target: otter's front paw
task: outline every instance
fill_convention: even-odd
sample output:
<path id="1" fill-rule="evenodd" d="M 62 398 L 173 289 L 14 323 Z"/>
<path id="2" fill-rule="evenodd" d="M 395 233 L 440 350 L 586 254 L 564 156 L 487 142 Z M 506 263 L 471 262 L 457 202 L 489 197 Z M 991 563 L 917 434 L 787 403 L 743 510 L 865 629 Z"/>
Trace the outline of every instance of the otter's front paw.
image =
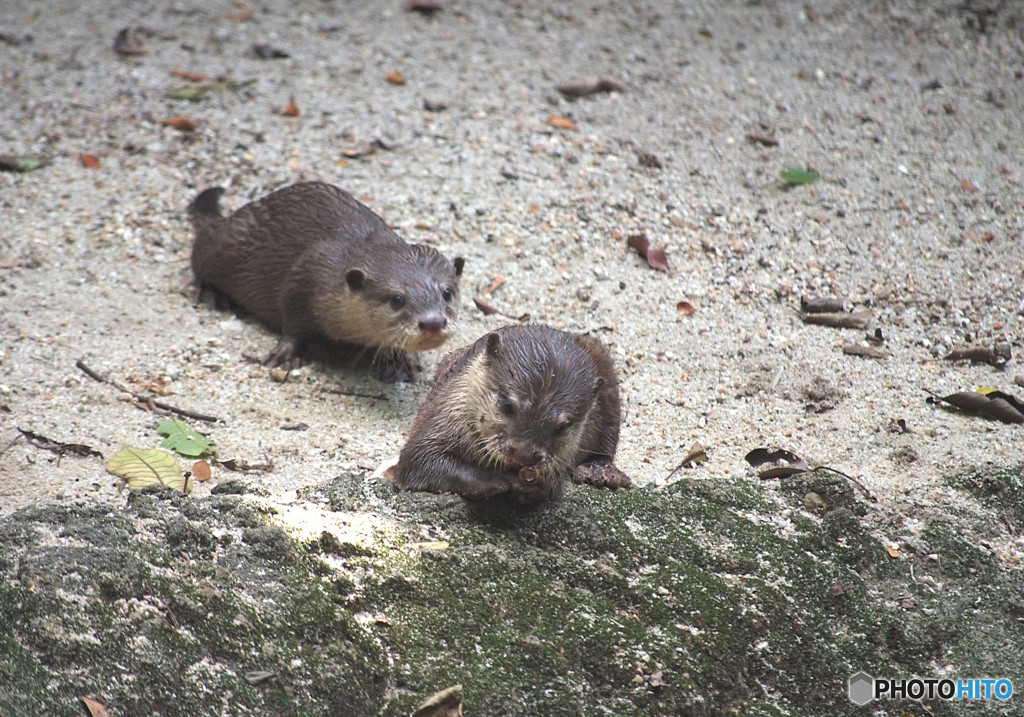
<path id="1" fill-rule="evenodd" d="M 288 371 L 304 366 L 305 360 L 301 353 L 298 342 L 294 339 L 287 337 L 283 337 L 263 361 L 263 365 L 273 368 L 278 368 Z"/>
<path id="2" fill-rule="evenodd" d="M 594 487 L 615 489 L 620 488 L 632 488 L 632 482 L 629 476 L 624 473 L 610 462 L 600 461 L 593 461 L 577 466 L 573 478 L 574 482 L 580 484 L 586 484 Z"/>

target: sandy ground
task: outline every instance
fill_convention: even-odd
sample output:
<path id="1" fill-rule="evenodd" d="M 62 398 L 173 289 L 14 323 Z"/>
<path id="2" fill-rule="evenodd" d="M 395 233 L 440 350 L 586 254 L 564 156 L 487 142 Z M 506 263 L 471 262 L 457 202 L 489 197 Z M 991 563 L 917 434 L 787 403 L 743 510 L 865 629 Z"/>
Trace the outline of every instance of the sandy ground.
<path id="1" fill-rule="evenodd" d="M 617 358 L 626 410 L 617 463 L 643 486 L 660 486 L 697 440 L 710 460 L 674 475 L 752 479 L 742 457 L 755 446 L 783 447 L 860 479 L 891 517 L 956 500 L 940 479 L 953 470 L 1020 464 L 1022 429 L 929 405 L 925 388 L 942 394 L 988 386 L 1022 394 L 1017 358 L 1003 368 L 941 360 L 950 347 L 1004 342 L 1020 353 L 1024 312 L 1021 182 L 1024 177 L 1024 13 L 1011 3 L 831 2 L 613 3 L 448 2 L 434 17 L 404 11 L 402 2 L 131 3 L 11 1 L 0 15 L 1 154 L 49 156 L 53 163 L 31 173 L 0 172 L 0 514 L 37 502 L 83 498 L 121 503 L 118 483 L 97 456 L 58 455 L 21 438 L 18 429 L 112 455 L 125 446 L 156 447 L 158 417 L 75 367 L 78 360 L 137 392 L 220 420 L 191 424 L 216 440 L 220 458 L 273 463 L 273 471 L 242 476 L 282 504 L 295 500 L 295 491 L 348 470 L 367 470 L 399 449 L 430 383 L 384 387 L 369 372 L 306 366 L 281 384 L 245 357 L 263 356 L 276 339 L 257 324 L 193 306 L 185 207 L 196 191 L 218 183 L 231 209 L 291 181 L 321 179 L 340 185 L 371 206 L 408 238 L 467 258 L 459 346 L 508 320 L 479 314 L 470 299 L 500 274 L 508 281 L 490 297 L 506 313 L 601 336 Z M 836 296 L 872 311 L 890 357 L 881 361 L 843 354 L 841 344 L 863 340 L 866 331 L 804 325 L 797 309 L 806 296 Z M 569 101 L 554 89 L 559 82 L 595 72 L 617 77 L 628 89 Z M 182 69 L 249 84 L 215 89 L 198 102 L 170 99 L 167 92 L 196 84 L 171 72 Z M 654 271 L 626 246 L 626 236 L 641 232 L 668 250 L 671 272 Z M 111 48 L 119 28 L 139 25 L 144 54 L 120 55 Z M 822 180 L 787 190 L 778 173 L 788 167 L 814 167 Z M 260 42 L 287 52 L 287 58 L 261 59 L 251 49 Z M 198 125 L 191 133 L 161 123 L 180 114 Z M 551 116 L 571 118 L 577 130 L 553 127 Z M 777 147 L 750 141 L 749 133 L 775 137 Z M 359 157 L 350 154 L 377 141 L 385 147 Z M 219 468 L 200 493 L 231 473 Z M 96 155 L 99 167 L 85 167 L 81 154 Z M 280 113 L 293 98 L 301 115 Z M 1019 560 L 1024 545 L 1003 546 Z"/>

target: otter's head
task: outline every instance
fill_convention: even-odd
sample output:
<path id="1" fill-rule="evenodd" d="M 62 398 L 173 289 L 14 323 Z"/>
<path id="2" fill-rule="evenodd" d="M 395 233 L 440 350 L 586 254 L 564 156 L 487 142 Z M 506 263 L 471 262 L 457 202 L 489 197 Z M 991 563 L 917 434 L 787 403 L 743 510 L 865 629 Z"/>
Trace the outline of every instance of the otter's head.
<path id="1" fill-rule="evenodd" d="M 331 338 L 360 345 L 416 351 L 424 351 L 439 347 L 453 335 L 459 310 L 459 282 L 464 264 L 462 256 L 451 260 L 433 248 L 422 245 L 398 244 L 372 252 L 356 266 L 345 271 L 344 278 L 346 299 L 337 307 L 344 315 L 339 323 L 351 328 L 351 335 Z M 353 311 L 352 301 L 359 302 L 359 311 Z"/>
<path id="2" fill-rule="evenodd" d="M 516 472 L 525 480 L 540 481 L 548 497 L 558 498 L 562 490 L 562 479 L 574 470 L 581 446 L 580 441 L 603 382 L 592 355 L 571 335 L 544 326 L 518 326 L 490 334 L 473 370 L 482 380 L 475 382 L 473 400 L 468 402 L 474 411 L 473 419 L 479 424 L 481 458 L 498 469 Z"/>

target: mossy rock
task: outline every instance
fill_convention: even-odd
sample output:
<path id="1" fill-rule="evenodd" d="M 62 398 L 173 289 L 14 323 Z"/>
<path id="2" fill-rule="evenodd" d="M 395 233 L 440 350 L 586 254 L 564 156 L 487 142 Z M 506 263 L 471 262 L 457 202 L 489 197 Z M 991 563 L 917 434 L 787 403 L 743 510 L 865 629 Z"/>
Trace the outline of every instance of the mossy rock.
<path id="1" fill-rule="evenodd" d="M 768 485 L 737 477 L 733 497 L 725 480 L 699 491 L 604 491 L 573 487 L 563 501 L 533 509 L 468 503 L 452 496 L 399 493 L 390 485 L 345 475 L 304 494 L 320 522 L 313 532 L 289 522 L 259 499 L 236 490 L 201 500 L 153 490 L 133 494 L 122 510 L 82 503 L 27 509 L 0 521 L 0 714 L 81 715 L 77 694 L 89 695 L 111 706 L 112 714 L 160 714 L 409 715 L 424 696 L 461 682 L 467 715 L 862 715 L 981 714 L 968 702 L 924 706 L 908 701 L 879 702 L 861 709 L 846 698 L 847 679 L 859 670 L 884 677 L 932 676 L 938 666 L 956 664 L 959 678 L 1024 674 L 1024 658 L 1010 646 L 1024 644 L 1019 587 L 1022 576 L 964 538 L 973 527 L 935 518 L 920 534 L 932 554 L 893 556 L 852 504 L 817 515 L 801 510 Z M 1012 714 L 1013 705 L 985 703 L 986 714 Z"/>

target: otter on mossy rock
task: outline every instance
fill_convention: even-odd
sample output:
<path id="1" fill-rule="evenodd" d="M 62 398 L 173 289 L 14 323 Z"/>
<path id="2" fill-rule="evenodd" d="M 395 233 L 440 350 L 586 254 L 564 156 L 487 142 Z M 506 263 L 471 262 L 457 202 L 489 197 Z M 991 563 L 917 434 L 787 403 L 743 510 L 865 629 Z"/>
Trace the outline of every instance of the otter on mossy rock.
<path id="1" fill-rule="evenodd" d="M 414 380 L 418 366 L 408 352 L 435 349 L 451 337 L 458 313 L 459 281 L 464 263 L 461 257 L 451 260 L 432 247 L 407 243 L 374 212 L 341 189 L 320 181 L 286 186 L 223 217 L 218 207 L 223 188 L 210 188 L 197 195 L 187 210 L 196 234 L 190 262 L 200 287 L 199 298 L 219 307 L 225 299 L 283 336 L 264 364 L 290 369 L 303 364 L 308 343 L 319 339 L 343 346 L 373 348 L 382 380 Z"/>
<path id="2" fill-rule="evenodd" d="M 445 357 L 437 368 L 434 386 L 418 415 L 391 475 L 400 488 L 415 491 L 450 492 L 471 499 L 488 499 L 506 495 L 521 503 L 536 503 L 562 496 L 564 478 L 598 487 L 631 488 L 630 478 L 613 465 L 620 429 L 620 404 L 618 384 L 611 356 L 601 342 L 592 336 L 568 333 L 544 325 L 506 326 Z"/>

